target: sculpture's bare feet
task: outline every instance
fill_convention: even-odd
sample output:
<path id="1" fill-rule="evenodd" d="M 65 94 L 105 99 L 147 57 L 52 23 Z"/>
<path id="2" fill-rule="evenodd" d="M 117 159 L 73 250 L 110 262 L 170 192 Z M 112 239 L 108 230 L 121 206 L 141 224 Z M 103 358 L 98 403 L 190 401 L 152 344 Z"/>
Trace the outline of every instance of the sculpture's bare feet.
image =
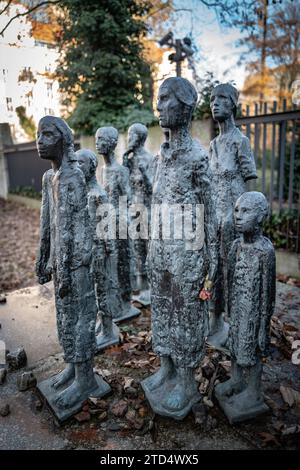
<path id="1" fill-rule="evenodd" d="M 91 385 L 82 386 L 79 381 L 75 379 L 70 386 L 66 389 L 62 391 L 56 399 L 56 404 L 61 408 L 69 408 L 73 406 L 77 401 L 83 400 L 87 398 L 89 394 L 93 392 L 97 386 L 97 382 L 95 380 Z"/>
<path id="2" fill-rule="evenodd" d="M 53 378 L 52 386 L 55 390 L 62 386 L 66 384 L 70 379 L 75 377 L 75 371 L 74 364 L 67 364 L 66 368 L 61 372 L 58 374 Z"/>
<path id="3" fill-rule="evenodd" d="M 241 381 L 237 381 L 232 378 L 222 383 L 217 384 L 215 388 L 217 394 L 225 397 L 229 397 L 233 394 L 237 394 L 239 393 L 243 390 L 244 386 L 243 382 Z"/>
<path id="4" fill-rule="evenodd" d="M 262 394 L 258 391 L 253 389 L 253 388 L 248 387 L 240 393 L 237 394 L 231 397 L 227 402 L 237 410 L 241 410 L 242 411 L 262 404 L 263 402 L 263 398 Z"/>
<path id="5" fill-rule="evenodd" d="M 161 366 L 159 370 L 147 379 L 147 386 L 150 391 L 152 391 L 156 389 L 162 385 L 166 380 L 170 379 L 173 373 L 173 368 L 164 366 Z"/>
<path id="6" fill-rule="evenodd" d="M 77 380 L 74 380 L 72 384 L 66 389 L 60 393 L 56 400 L 56 404 L 61 408 L 68 408 L 72 407 L 75 403 L 81 399 L 82 393 L 82 389 L 80 385 Z"/>
<path id="7" fill-rule="evenodd" d="M 171 392 L 169 397 L 164 400 L 163 399 L 162 406 L 170 410 L 180 410 L 184 408 L 188 405 L 190 396 L 187 395 L 186 390 L 183 386 L 182 384 L 177 384 Z"/>

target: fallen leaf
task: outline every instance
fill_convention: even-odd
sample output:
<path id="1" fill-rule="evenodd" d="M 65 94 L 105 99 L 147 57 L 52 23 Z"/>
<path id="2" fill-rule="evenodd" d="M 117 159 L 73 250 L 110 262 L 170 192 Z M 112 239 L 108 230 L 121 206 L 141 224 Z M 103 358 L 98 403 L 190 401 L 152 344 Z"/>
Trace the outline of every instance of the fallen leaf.
<path id="1" fill-rule="evenodd" d="M 285 425 L 281 432 L 283 436 L 291 435 L 300 433 L 300 425 L 294 425 L 290 426 L 287 427 Z"/>
<path id="2" fill-rule="evenodd" d="M 132 350 L 138 346 L 138 344 L 126 343 L 125 342 L 122 346 L 122 350 L 124 350 L 126 352 L 130 351 L 131 350 Z"/>
<path id="3" fill-rule="evenodd" d="M 278 412 L 280 408 L 280 406 L 272 399 L 268 396 L 265 395 L 265 401 L 267 405 L 271 408 L 274 413 Z"/>
<path id="4" fill-rule="evenodd" d="M 80 423 L 82 423 L 90 420 L 91 416 L 89 412 L 85 411 L 83 411 L 75 415 L 75 419 Z"/>
<path id="5" fill-rule="evenodd" d="M 99 413 L 98 420 L 101 421 L 105 421 L 103 420 L 107 419 L 108 415 L 106 411 L 103 411 L 100 415 Z"/>
<path id="6" fill-rule="evenodd" d="M 122 352 L 122 346 L 120 345 L 115 345 L 110 347 L 105 350 L 105 355 L 109 355 L 116 356 L 120 355 Z"/>
<path id="7" fill-rule="evenodd" d="M 142 337 L 136 336 L 130 336 L 129 338 L 128 336 L 128 341 L 132 342 L 133 343 L 141 344 L 145 341 L 144 340 Z"/>
<path id="8" fill-rule="evenodd" d="M 135 410 L 129 409 L 127 412 L 125 417 L 131 426 L 132 426 L 136 429 L 142 429 L 142 428 L 144 425 L 144 419 L 137 415 Z"/>
<path id="9" fill-rule="evenodd" d="M 263 446 L 272 445 L 272 444 L 278 446 L 280 445 L 278 441 L 275 436 L 270 433 L 266 432 L 261 432 L 257 434 L 261 437 L 261 438 L 263 442 L 262 443 Z"/>
<path id="10" fill-rule="evenodd" d="M 272 424 L 272 425 L 275 430 L 279 432 L 283 431 L 282 430 L 285 426 L 283 422 L 282 421 L 278 421 Z"/>
<path id="11" fill-rule="evenodd" d="M 138 413 L 140 417 L 144 418 L 148 413 L 148 412 L 147 408 L 143 407 L 141 407 L 138 409 Z"/>
<path id="12" fill-rule="evenodd" d="M 220 361 L 219 363 L 222 368 L 223 366 L 223 368 L 227 373 L 230 372 L 231 366 L 231 361 L 227 360 L 223 361 Z"/>
<path id="13" fill-rule="evenodd" d="M 94 372 L 95 372 L 99 375 L 105 378 L 106 377 L 108 377 L 112 375 L 112 374 L 109 370 L 105 369 L 101 369 L 97 367 L 94 367 Z"/>
<path id="14" fill-rule="evenodd" d="M 143 368 L 150 365 L 150 361 L 148 360 L 135 360 L 137 361 L 132 360 L 131 361 L 127 361 L 124 365 L 126 367 L 134 368 L 138 369 L 139 368 Z"/>
<path id="15" fill-rule="evenodd" d="M 95 407 L 102 410 L 106 410 L 108 408 L 108 404 L 105 400 L 93 397 L 89 397 L 88 401 L 90 405 L 94 406 Z"/>
<path id="16" fill-rule="evenodd" d="M 280 386 L 280 390 L 283 400 L 291 407 L 295 405 L 298 406 L 300 406 L 300 392 L 297 391 L 290 387 L 288 387 Z"/>
<path id="17" fill-rule="evenodd" d="M 298 328 L 295 326 L 291 324 L 285 324 L 284 322 L 283 327 L 283 329 L 290 332 L 298 332 Z"/>
<path id="18" fill-rule="evenodd" d="M 147 337 L 148 335 L 148 331 L 140 331 L 138 334 L 138 336 L 143 337 Z"/>
<path id="19" fill-rule="evenodd" d="M 131 387 L 134 381 L 134 379 L 130 377 L 124 377 L 124 384 L 123 386 L 125 390 L 130 387 Z"/>
<path id="20" fill-rule="evenodd" d="M 127 402 L 124 400 L 120 400 L 111 407 L 111 410 L 115 417 L 122 417 L 126 414 L 128 407 Z"/>
<path id="21" fill-rule="evenodd" d="M 203 401 L 204 404 L 211 408 L 215 407 L 214 406 L 213 402 L 206 396 L 204 396 Z"/>
<path id="22" fill-rule="evenodd" d="M 203 377 L 200 383 L 199 390 L 201 394 L 205 394 L 209 386 L 209 380 Z"/>

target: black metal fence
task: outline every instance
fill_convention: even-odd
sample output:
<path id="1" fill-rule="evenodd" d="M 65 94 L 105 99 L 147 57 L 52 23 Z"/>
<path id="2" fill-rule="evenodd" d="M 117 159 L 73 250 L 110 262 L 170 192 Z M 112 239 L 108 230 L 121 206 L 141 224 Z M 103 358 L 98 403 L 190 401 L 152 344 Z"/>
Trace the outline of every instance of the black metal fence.
<path id="1" fill-rule="evenodd" d="M 40 193 L 42 185 L 42 177 L 45 171 L 52 167 L 48 160 L 42 160 L 38 155 L 37 149 L 35 140 L 34 142 L 12 145 L 4 145 L 4 154 L 6 158 L 7 166 L 9 191 L 14 191 L 19 188 L 23 188 L 25 187 L 32 188 L 36 191 Z M 79 149 L 79 141 L 75 140 L 75 150 Z"/>
<path id="2" fill-rule="evenodd" d="M 236 123 L 246 134 L 250 140 L 251 146 L 254 152 L 259 178 L 252 185 L 251 189 L 261 191 L 268 197 L 274 222 L 271 228 L 277 224 L 279 228 L 272 238 L 276 245 L 275 236 L 278 236 L 277 245 L 300 253 L 300 109 L 287 110 L 285 100 L 282 105 L 279 110 L 278 102 L 273 102 L 271 106 L 255 104 L 252 110 L 248 105 L 241 111 L 240 116 L 236 119 Z M 49 162 L 41 160 L 38 156 L 35 142 L 25 144 L 11 145 L 4 145 L 4 153 L 6 157 L 10 191 L 26 186 L 31 187 L 36 191 L 41 191 L 42 174 L 50 167 Z M 74 147 L 79 148 L 79 143 L 77 139 Z"/>
<path id="3" fill-rule="evenodd" d="M 9 191 L 14 191 L 18 188 L 23 187 L 31 187 L 37 192 L 41 191 L 42 177 L 45 171 L 47 171 L 51 166 L 49 161 L 39 158 L 35 142 L 31 142 L 29 143 L 13 145 L 4 147 L 4 153 L 6 157 L 9 183 Z"/>
<path id="4" fill-rule="evenodd" d="M 285 100 L 279 112 L 277 102 L 273 102 L 271 107 L 266 103 L 262 106 L 255 104 L 252 113 L 249 105 L 242 111 L 242 115 L 236 119 L 236 123 L 246 134 L 250 140 L 251 146 L 254 152 L 259 178 L 253 183 L 251 189 L 261 191 L 265 194 L 269 201 L 273 218 L 277 217 L 277 222 L 282 224 L 283 234 L 286 238 L 286 248 L 300 252 L 300 109 L 287 110 Z"/>

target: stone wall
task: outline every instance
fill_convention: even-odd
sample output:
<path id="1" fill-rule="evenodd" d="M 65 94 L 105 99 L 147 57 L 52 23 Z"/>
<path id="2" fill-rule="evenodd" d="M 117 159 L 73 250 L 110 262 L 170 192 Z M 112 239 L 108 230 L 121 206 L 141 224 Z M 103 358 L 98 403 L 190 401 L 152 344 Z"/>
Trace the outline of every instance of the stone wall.
<path id="1" fill-rule="evenodd" d="M 201 142 L 205 148 L 208 148 L 211 137 L 211 119 L 200 121 L 194 121 L 192 127 L 192 131 L 193 137 L 200 139 Z M 155 126 L 148 129 L 149 130 L 148 138 L 146 142 L 146 147 L 154 156 L 158 153 L 160 146 L 164 139 L 164 136 L 159 126 Z M 119 134 L 119 140 L 118 145 L 116 149 L 116 153 L 118 161 L 121 162 L 123 153 L 125 152 L 126 146 L 126 133 Z M 81 136 L 80 141 L 80 148 L 89 148 L 95 152 L 95 140 L 93 136 Z M 104 162 L 100 161 L 98 172 Z"/>

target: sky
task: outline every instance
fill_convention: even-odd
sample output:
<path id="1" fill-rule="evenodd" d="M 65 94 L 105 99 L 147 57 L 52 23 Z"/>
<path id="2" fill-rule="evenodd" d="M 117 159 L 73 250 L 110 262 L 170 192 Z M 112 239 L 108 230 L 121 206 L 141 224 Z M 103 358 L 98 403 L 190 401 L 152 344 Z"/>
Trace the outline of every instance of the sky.
<path id="1" fill-rule="evenodd" d="M 242 88 L 245 77 L 245 65 L 236 66 L 242 49 L 235 46 L 235 41 L 241 37 L 241 33 L 238 29 L 226 28 L 220 26 L 213 10 L 209 9 L 198 0 L 174 0 L 175 9 L 190 9 L 194 12 L 192 14 L 188 11 L 178 11 L 175 15 L 175 24 L 173 28 L 176 37 L 182 38 L 191 32 L 194 41 L 198 51 L 195 57 L 197 64 L 197 71 L 200 77 L 203 77 L 206 71 L 214 72 L 217 79 L 221 81 L 228 81 L 233 80 L 236 84 L 238 88 Z"/>

